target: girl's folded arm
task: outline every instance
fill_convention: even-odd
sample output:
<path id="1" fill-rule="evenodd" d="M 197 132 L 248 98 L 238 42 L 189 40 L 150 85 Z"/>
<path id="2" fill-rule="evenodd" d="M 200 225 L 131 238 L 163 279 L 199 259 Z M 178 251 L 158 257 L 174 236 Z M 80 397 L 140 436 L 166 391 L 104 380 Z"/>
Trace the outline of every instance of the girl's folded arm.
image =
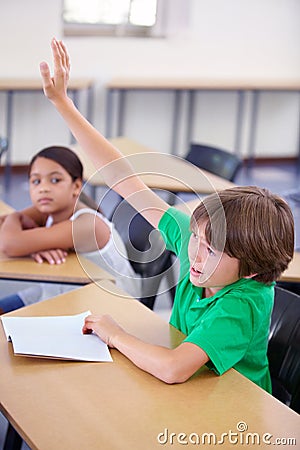
<path id="1" fill-rule="evenodd" d="M 61 222 L 48 228 L 44 227 L 40 227 L 23 230 L 21 224 L 20 213 L 14 213 L 6 218 L 0 229 L 0 250 L 8 256 L 14 257 L 19 256 L 26 256 L 43 250 L 58 249 L 68 250 L 68 249 L 73 248 L 72 229 L 72 224 L 69 220 Z"/>

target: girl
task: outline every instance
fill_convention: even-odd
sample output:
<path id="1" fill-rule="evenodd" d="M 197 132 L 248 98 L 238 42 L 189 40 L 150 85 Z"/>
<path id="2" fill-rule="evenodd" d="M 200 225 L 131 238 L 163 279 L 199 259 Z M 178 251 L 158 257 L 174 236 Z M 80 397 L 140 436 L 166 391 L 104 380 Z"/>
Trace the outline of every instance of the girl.
<path id="1" fill-rule="evenodd" d="M 43 149 L 32 158 L 29 167 L 29 183 L 32 206 L 21 212 L 15 212 L 5 217 L 0 230 L 1 251 L 8 256 L 20 256 L 31 255 L 39 264 L 44 260 L 52 264 L 59 264 L 64 262 L 68 252 L 75 250 L 113 274 L 116 278 L 116 284 L 121 287 L 131 295 L 138 297 L 138 287 L 139 279 L 133 270 L 128 260 L 125 247 L 118 233 L 110 222 L 98 211 L 88 206 L 89 199 L 81 193 L 82 185 L 83 168 L 80 160 L 74 152 L 64 147 L 56 146 Z M 39 284 L 35 283 L 30 287 L 14 295 L 0 300 L 0 308 L 3 313 L 37 301 L 42 300 L 74 288 L 77 286 L 43 283 Z"/>
<path id="2" fill-rule="evenodd" d="M 101 172 L 107 184 L 121 195 L 155 227 L 161 231 L 168 248 L 176 253 L 180 259 L 181 270 L 170 323 L 188 336 L 179 346 L 173 349 L 149 344 L 126 332 L 108 315 L 86 317 L 83 329 L 84 334 L 94 332 L 110 346 L 116 348 L 142 369 L 168 383 L 184 382 L 205 364 L 219 376 L 229 369 L 234 368 L 260 386 L 269 391 L 271 387 L 267 356 L 268 332 L 273 302 L 275 281 L 287 267 L 294 253 L 294 235 L 293 216 L 289 206 L 279 197 L 263 189 L 255 187 L 237 187 L 207 196 L 194 211 L 192 219 L 169 205 L 148 188 L 136 174 L 126 159 L 80 114 L 67 94 L 67 84 L 70 66 L 68 54 L 64 45 L 54 39 L 51 44 L 54 60 L 54 76 L 50 77 L 49 66 L 44 62 L 40 65 L 45 95 L 49 98 L 66 122 L 79 143 Z"/>

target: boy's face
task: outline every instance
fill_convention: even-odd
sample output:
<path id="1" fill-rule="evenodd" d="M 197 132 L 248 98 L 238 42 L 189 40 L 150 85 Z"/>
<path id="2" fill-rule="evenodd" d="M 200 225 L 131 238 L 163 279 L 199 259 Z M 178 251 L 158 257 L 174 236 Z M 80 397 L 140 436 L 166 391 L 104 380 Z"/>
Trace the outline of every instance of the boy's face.
<path id="1" fill-rule="evenodd" d="M 239 260 L 235 258 L 229 257 L 226 253 L 216 250 L 210 246 L 206 239 L 205 234 L 206 221 L 195 226 L 192 230 L 192 234 L 190 238 L 188 250 L 190 265 L 190 280 L 194 286 L 209 288 L 210 295 L 212 295 L 224 287 L 238 280 L 239 278 Z"/>

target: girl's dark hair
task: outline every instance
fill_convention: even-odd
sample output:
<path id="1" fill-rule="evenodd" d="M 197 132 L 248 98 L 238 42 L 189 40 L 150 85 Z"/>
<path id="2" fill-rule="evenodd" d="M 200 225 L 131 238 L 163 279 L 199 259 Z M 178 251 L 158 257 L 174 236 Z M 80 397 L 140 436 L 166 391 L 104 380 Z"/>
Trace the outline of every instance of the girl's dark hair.
<path id="1" fill-rule="evenodd" d="M 265 189 L 253 186 L 242 186 L 224 190 L 206 197 L 194 211 L 191 220 L 192 230 L 199 222 L 207 221 L 205 232 L 207 241 L 216 249 L 224 252 L 231 257 L 237 258 L 240 262 L 240 277 L 257 274 L 254 279 L 261 282 L 268 283 L 277 280 L 282 272 L 286 270 L 294 252 L 294 221 L 292 212 L 288 204 L 280 197 Z"/>
<path id="2" fill-rule="evenodd" d="M 60 146 L 52 146 L 43 149 L 33 156 L 29 164 L 29 174 L 30 174 L 32 166 L 36 159 L 40 157 L 46 158 L 52 160 L 56 162 L 60 165 L 68 172 L 74 182 L 77 178 L 78 179 L 82 180 L 83 176 L 83 165 L 78 157 L 75 152 L 66 147 Z"/>
<path id="3" fill-rule="evenodd" d="M 41 157 L 49 159 L 54 161 L 64 168 L 68 173 L 71 177 L 73 181 L 78 179 L 83 180 L 83 166 L 79 158 L 75 152 L 68 148 L 63 146 L 52 146 L 43 149 L 33 156 L 29 164 L 28 174 L 30 175 L 31 169 L 33 165 L 37 158 Z M 99 212 L 103 213 L 101 209 L 92 198 L 91 198 L 82 191 L 81 190 L 80 196 L 80 200 L 84 203 L 89 207 Z"/>

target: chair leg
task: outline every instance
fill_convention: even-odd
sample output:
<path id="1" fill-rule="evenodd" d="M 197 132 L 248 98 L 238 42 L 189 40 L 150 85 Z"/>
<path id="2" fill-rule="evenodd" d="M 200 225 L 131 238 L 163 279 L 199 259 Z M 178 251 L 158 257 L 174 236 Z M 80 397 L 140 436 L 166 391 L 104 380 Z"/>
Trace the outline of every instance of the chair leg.
<path id="1" fill-rule="evenodd" d="M 156 297 L 156 294 L 155 296 L 140 298 L 139 301 L 150 309 L 153 310 Z"/>
<path id="2" fill-rule="evenodd" d="M 3 449 L 4 450 L 20 450 L 23 442 L 23 440 L 10 423 L 9 422 Z"/>

